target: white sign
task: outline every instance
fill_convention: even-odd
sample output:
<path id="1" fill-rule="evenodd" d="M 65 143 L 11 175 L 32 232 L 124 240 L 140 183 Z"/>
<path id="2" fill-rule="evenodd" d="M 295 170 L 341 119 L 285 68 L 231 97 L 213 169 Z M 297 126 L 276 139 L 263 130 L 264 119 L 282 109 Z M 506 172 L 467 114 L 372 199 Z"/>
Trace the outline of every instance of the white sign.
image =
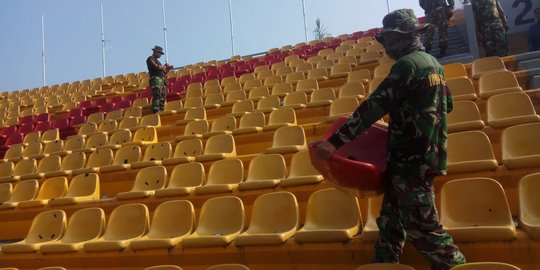
<path id="1" fill-rule="evenodd" d="M 540 7 L 540 0 L 501 0 L 501 4 L 506 16 L 507 16 L 510 29 L 509 33 L 521 32 L 528 31 L 529 28 L 536 20 L 534 13 L 534 9 Z"/>

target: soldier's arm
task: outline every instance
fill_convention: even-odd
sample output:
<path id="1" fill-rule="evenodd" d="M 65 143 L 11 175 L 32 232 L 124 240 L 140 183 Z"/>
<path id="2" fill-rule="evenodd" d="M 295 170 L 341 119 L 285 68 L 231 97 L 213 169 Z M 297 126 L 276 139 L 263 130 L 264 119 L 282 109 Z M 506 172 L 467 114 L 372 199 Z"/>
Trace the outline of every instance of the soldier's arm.
<path id="1" fill-rule="evenodd" d="M 164 66 L 161 66 L 152 58 L 151 57 L 150 64 L 154 69 L 164 70 Z"/>
<path id="2" fill-rule="evenodd" d="M 394 66 L 388 76 L 379 86 L 355 111 L 345 124 L 327 140 L 337 148 L 348 142 L 352 141 L 357 135 L 364 131 L 377 121 L 387 114 L 394 99 L 400 99 L 407 89 L 406 85 L 410 82 L 414 67 L 406 63 L 400 62 Z"/>

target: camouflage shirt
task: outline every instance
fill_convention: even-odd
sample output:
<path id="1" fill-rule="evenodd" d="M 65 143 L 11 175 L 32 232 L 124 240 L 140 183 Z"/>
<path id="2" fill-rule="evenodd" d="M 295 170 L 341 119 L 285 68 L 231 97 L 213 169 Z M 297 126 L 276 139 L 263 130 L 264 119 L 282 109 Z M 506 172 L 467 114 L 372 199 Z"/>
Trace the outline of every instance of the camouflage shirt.
<path id="1" fill-rule="evenodd" d="M 502 24 L 502 20 L 499 11 L 499 7 L 500 3 L 496 0 L 472 0 L 471 2 L 473 10 L 477 23 L 481 26 L 487 26 L 491 24 Z"/>
<path id="2" fill-rule="evenodd" d="M 160 77 L 165 78 L 166 76 L 166 72 L 158 68 L 162 65 L 158 59 L 152 56 L 151 56 L 147 58 L 147 62 L 146 60 L 148 70 L 150 77 Z"/>
<path id="3" fill-rule="evenodd" d="M 432 11 L 440 7 L 446 7 L 446 6 L 454 8 L 455 4 L 454 0 L 420 0 L 419 3 L 420 6 L 426 11 Z"/>
<path id="4" fill-rule="evenodd" d="M 422 177 L 446 174 L 447 156 L 446 146 L 447 140 L 447 113 L 453 109 L 453 101 L 444 79 L 443 68 L 434 57 L 424 52 L 416 51 L 401 58 L 395 63 L 387 77 L 373 93 L 360 105 L 346 123 L 327 140 L 337 148 L 350 141 L 378 120 L 388 113 L 390 117 L 387 160 L 389 173 L 393 174 L 418 176 Z"/>

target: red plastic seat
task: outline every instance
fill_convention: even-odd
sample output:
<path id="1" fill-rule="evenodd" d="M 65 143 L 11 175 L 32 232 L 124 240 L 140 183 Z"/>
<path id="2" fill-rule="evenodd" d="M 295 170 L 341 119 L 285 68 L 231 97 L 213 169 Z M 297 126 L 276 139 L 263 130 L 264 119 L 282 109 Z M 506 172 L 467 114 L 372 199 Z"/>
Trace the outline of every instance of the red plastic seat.
<path id="1" fill-rule="evenodd" d="M 109 103 L 106 103 L 102 105 L 100 105 L 100 112 L 108 113 L 109 112 L 115 110 L 115 104 L 111 102 L 107 102 Z"/>
<path id="2" fill-rule="evenodd" d="M 52 128 L 57 128 L 59 131 L 60 138 L 63 140 L 70 136 L 78 134 L 77 133 L 77 131 L 75 127 L 76 126 L 71 123 L 75 120 L 82 119 L 82 123 L 86 122 L 84 116 L 79 116 L 81 117 L 71 119 L 71 120 L 67 118 L 60 118 L 56 120 L 55 121 L 52 126 Z"/>
<path id="3" fill-rule="evenodd" d="M 34 130 L 35 131 L 39 131 L 43 133 L 43 132 L 48 130 L 51 129 L 52 123 L 48 121 L 44 122 L 39 122 L 35 125 Z"/>
<path id="4" fill-rule="evenodd" d="M 12 133 L 7 139 L 4 144 L 0 146 L 0 158 L 3 158 L 6 152 L 10 147 L 11 145 L 18 144 L 22 143 L 24 138 L 24 134 L 18 133 Z"/>
<path id="5" fill-rule="evenodd" d="M 34 124 L 32 123 L 24 123 L 20 125 L 17 131 L 18 133 L 22 133 L 23 135 L 23 136 L 31 132 L 33 132 L 34 128 L 33 130 Z"/>
<path id="6" fill-rule="evenodd" d="M 48 113 L 42 113 L 44 114 L 35 115 L 33 119 L 34 124 L 35 123 L 44 122 L 49 122 L 50 120 L 50 114 Z"/>
<path id="7" fill-rule="evenodd" d="M 126 109 L 130 107 L 131 107 L 132 102 L 129 100 L 123 100 L 120 102 L 115 104 L 115 110 Z"/>
<path id="8" fill-rule="evenodd" d="M 27 115 L 29 116 L 24 116 L 19 118 L 19 124 L 33 123 L 34 116 L 32 115 Z"/>
<path id="9" fill-rule="evenodd" d="M 67 117 L 69 119 L 75 118 L 73 117 L 83 116 L 83 112 L 82 109 L 78 108 L 73 108 L 75 109 L 72 109 L 68 112 Z"/>

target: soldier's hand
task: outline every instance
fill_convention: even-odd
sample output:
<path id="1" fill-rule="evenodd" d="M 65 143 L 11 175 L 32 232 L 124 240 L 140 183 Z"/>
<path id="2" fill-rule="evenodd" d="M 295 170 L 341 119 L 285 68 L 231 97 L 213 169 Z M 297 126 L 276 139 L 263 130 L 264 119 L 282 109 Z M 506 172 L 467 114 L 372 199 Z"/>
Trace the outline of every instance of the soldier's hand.
<path id="1" fill-rule="evenodd" d="M 310 147 L 315 147 L 317 157 L 323 160 L 328 160 L 331 156 L 336 150 L 336 149 L 332 144 L 325 140 L 320 140 L 310 143 Z"/>

